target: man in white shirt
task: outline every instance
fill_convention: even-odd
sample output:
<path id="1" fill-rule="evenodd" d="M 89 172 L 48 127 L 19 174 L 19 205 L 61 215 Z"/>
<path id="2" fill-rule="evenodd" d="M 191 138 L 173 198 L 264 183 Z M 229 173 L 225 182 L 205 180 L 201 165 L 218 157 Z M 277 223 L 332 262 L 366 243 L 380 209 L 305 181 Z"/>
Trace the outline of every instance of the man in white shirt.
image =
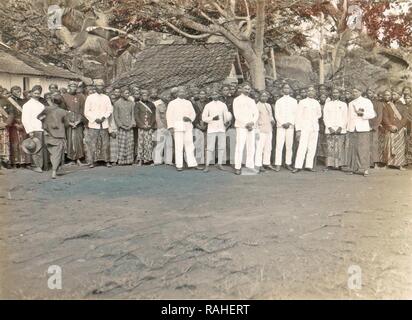
<path id="1" fill-rule="evenodd" d="M 109 150 L 109 118 L 113 112 L 113 107 L 110 98 L 104 93 L 104 81 L 100 79 L 93 81 L 97 91 L 87 97 L 85 103 L 85 116 L 88 120 L 88 138 L 90 154 L 90 162 L 89 167 L 93 168 L 96 161 L 104 161 L 107 167 L 111 167 Z"/>
<path id="2" fill-rule="evenodd" d="M 41 103 L 39 101 L 41 94 L 41 87 L 35 85 L 31 91 L 31 96 L 30 100 L 23 105 L 22 116 L 22 123 L 26 132 L 32 138 L 38 138 L 41 142 L 42 146 L 44 146 L 44 131 L 42 126 L 42 122 L 37 118 L 40 113 L 44 110 L 45 106 Z M 32 159 L 35 165 L 35 166 L 32 170 L 41 174 L 44 162 L 43 151 L 44 147 L 40 151 L 32 155 Z"/>
<path id="3" fill-rule="evenodd" d="M 255 141 L 255 136 L 256 134 L 255 129 L 257 125 L 259 114 L 255 101 L 251 98 L 249 96 L 251 88 L 247 83 L 244 83 L 241 88 L 240 95 L 233 100 L 233 111 L 235 119 L 236 137 L 235 160 L 235 174 L 240 175 L 241 171 L 243 152 L 246 144 L 246 167 L 254 171 Z"/>
<path id="4" fill-rule="evenodd" d="M 186 95 L 186 91 L 181 87 L 177 92 L 177 98 L 169 102 L 166 113 L 167 127 L 174 136 L 175 142 L 175 159 L 177 171 L 183 171 L 183 153 L 186 152 L 187 163 L 188 167 L 195 167 L 199 169 L 194 153 L 193 133 L 193 126 L 192 122 L 196 119 L 196 114 L 192 104 L 189 100 L 185 99 Z"/>
<path id="5" fill-rule="evenodd" d="M 218 140 L 218 169 L 224 170 L 222 165 L 223 163 L 224 154 L 226 150 L 226 127 L 230 122 L 233 116 L 229 112 L 227 107 L 225 103 L 219 101 L 219 95 L 217 91 L 213 90 L 211 94 L 212 101 L 206 104 L 202 113 L 202 121 L 207 123 L 207 147 L 206 164 L 204 172 L 208 172 L 210 163 L 213 159 L 215 150 L 216 140 Z"/>
<path id="6" fill-rule="evenodd" d="M 349 169 L 349 173 L 363 174 L 366 177 L 369 173 L 368 169 L 370 165 L 370 127 L 369 120 L 376 117 L 376 113 L 372 102 L 368 99 L 361 96 L 361 91 L 357 88 L 352 89 L 353 100 L 349 103 L 348 110 L 348 123 L 347 127 L 348 135 L 347 165 Z"/>
<path id="7" fill-rule="evenodd" d="M 323 119 L 325 126 L 326 146 L 327 144 L 326 157 L 326 162 L 325 164 L 327 168 L 331 168 L 338 169 L 346 164 L 345 153 L 345 140 L 347 123 L 348 113 L 348 108 L 346 103 L 339 100 L 340 92 L 337 88 L 332 90 L 332 100 L 326 102 L 323 112 Z"/>
<path id="8" fill-rule="evenodd" d="M 290 85 L 286 84 L 282 88 L 283 92 L 283 96 L 275 102 L 275 110 L 274 110 L 277 128 L 276 135 L 276 143 L 275 166 L 275 171 L 279 171 L 282 163 L 284 145 L 286 144 L 286 152 L 285 163 L 288 170 L 292 171 L 293 144 L 294 140 L 295 121 L 298 104 L 297 100 L 289 95 L 291 90 Z"/>
<path id="9" fill-rule="evenodd" d="M 299 144 L 295 161 L 295 167 L 292 173 L 298 173 L 303 167 L 304 161 L 306 170 L 313 172 L 315 171 L 313 167 L 316 152 L 319 129 L 319 120 L 322 115 L 321 107 L 319 103 L 315 98 L 316 94 L 315 88 L 312 86 L 307 89 L 308 97 L 299 102 L 296 115 L 295 127 L 297 136 L 299 136 Z"/>
<path id="10" fill-rule="evenodd" d="M 259 134 L 259 138 L 257 143 L 255 159 L 255 164 L 260 172 L 265 172 L 267 169 L 272 170 L 276 170 L 271 165 L 272 141 L 273 127 L 275 123 L 272 110 L 272 106 L 267 102 L 269 98 L 269 92 L 264 91 L 260 94 L 259 101 L 257 107 L 259 112 L 259 116 L 257 124 L 257 130 Z"/>

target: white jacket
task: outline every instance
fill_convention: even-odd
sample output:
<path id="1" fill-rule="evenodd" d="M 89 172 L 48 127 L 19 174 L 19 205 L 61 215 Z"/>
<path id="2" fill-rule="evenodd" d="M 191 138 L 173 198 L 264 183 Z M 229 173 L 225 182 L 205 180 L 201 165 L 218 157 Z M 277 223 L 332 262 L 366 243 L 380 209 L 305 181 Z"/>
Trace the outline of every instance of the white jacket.
<path id="1" fill-rule="evenodd" d="M 22 123 L 24 127 L 26 132 L 29 133 L 36 131 L 43 131 L 42 125 L 41 121 L 37 119 L 37 117 L 44 109 L 45 108 L 43 104 L 36 100 L 32 98 L 30 100 L 23 105 L 22 116 Z"/>
<path id="2" fill-rule="evenodd" d="M 177 98 L 169 102 L 166 113 L 166 120 L 168 128 L 173 128 L 177 132 L 182 132 L 193 129 L 193 124 L 191 123 L 196 119 L 196 114 L 192 104 L 189 100 Z M 183 120 L 184 116 L 190 118 L 192 122 L 185 122 Z"/>
<path id="3" fill-rule="evenodd" d="M 235 119 L 235 124 L 233 125 L 237 128 L 245 128 L 247 123 L 252 122 L 254 123 L 254 128 L 258 127 L 257 126 L 257 122 L 259 117 L 259 112 L 255 101 L 251 98 L 243 94 L 235 98 L 233 102 L 233 111 Z"/>
<path id="4" fill-rule="evenodd" d="M 295 125 L 296 114 L 298 106 L 298 104 L 297 100 L 292 97 L 288 96 L 290 95 L 285 95 L 276 101 L 274 109 L 274 115 L 277 123 L 277 127 L 282 127 L 283 124 L 289 123 L 293 125 Z"/>
<path id="5" fill-rule="evenodd" d="M 362 96 L 350 102 L 348 108 L 348 118 L 347 131 L 352 132 L 366 132 L 370 131 L 369 120 L 376 117 L 376 113 L 374 109 L 373 104 L 370 100 Z M 360 110 L 358 109 L 363 109 L 363 116 L 358 116 L 355 110 Z"/>
<path id="6" fill-rule="evenodd" d="M 330 134 L 330 127 L 336 131 L 340 126 L 342 129 L 341 133 L 346 133 L 347 122 L 348 118 L 348 107 L 346 103 L 338 100 L 328 101 L 325 105 L 323 111 L 323 119 L 325 126 L 325 134 Z"/>
<path id="7" fill-rule="evenodd" d="M 312 98 L 305 98 L 299 102 L 296 115 L 295 128 L 297 132 L 302 130 L 307 131 L 319 131 L 319 120 L 322 116 L 322 112 L 321 107 L 318 101 Z"/>

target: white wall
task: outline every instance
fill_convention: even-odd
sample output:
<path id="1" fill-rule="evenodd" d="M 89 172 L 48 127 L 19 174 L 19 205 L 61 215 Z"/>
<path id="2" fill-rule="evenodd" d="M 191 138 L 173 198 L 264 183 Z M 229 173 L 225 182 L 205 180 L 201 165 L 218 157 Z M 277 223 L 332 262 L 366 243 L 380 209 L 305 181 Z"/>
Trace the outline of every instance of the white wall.
<path id="1" fill-rule="evenodd" d="M 31 76 L 27 76 L 28 80 L 28 89 L 32 88 L 35 85 L 41 85 L 43 89 L 43 93 L 48 92 L 49 85 L 53 83 L 58 84 L 59 88 L 63 87 L 67 87 L 69 80 L 58 78 L 35 77 Z M 0 86 L 9 90 L 12 86 L 17 85 L 23 88 L 23 78 L 26 76 L 20 75 L 13 75 L 5 73 L 0 73 Z"/>

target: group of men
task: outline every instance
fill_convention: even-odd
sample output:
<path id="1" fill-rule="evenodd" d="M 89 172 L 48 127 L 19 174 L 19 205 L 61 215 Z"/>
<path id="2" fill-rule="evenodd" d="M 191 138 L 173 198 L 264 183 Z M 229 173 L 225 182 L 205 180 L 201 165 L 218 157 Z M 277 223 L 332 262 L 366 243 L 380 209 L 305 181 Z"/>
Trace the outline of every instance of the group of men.
<path id="1" fill-rule="evenodd" d="M 411 88 L 405 87 L 401 93 L 395 89 L 385 90 L 377 95 L 369 88 L 362 97 L 361 89 L 355 87 L 350 90 L 329 89 L 323 85 L 316 88 L 312 86 L 294 91 L 286 81 L 276 83 L 275 90 L 257 92 L 247 83 L 200 89 L 194 88 L 174 88 L 160 97 L 156 89 L 147 90 L 134 86 L 108 89 L 103 80 L 95 80 L 92 86 L 86 88 L 73 81 L 66 88 L 58 89 L 57 85 L 51 85 L 47 94 L 42 97 L 42 88 L 36 85 L 21 99 L 21 88 L 15 86 L 8 92 L 2 92 L 0 98 L 0 157 L 4 166 L 29 166 L 36 172 L 43 172 L 51 162 L 53 179 L 66 159 L 72 164 L 87 165 L 92 168 L 100 161 L 108 167 L 114 165 L 175 164 L 177 171 L 183 171 L 185 161 L 187 166 L 209 172 L 211 164 L 216 163 L 218 169 L 225 170 L 226 161 L 234 165 L 234 174 L 241 175 L 243 163 L 250 173 L 259 173 L 267 170 L 280 171 L 282 166 L 294 173 L 302 170 L 315 171 L 316 160 L 322 161 L 326 170 L 335 169 L 367 176 L 371 167 L 396 167 L 401 170 L 412 161 L 412 140 L 410 132 L 412 113 Z"/>

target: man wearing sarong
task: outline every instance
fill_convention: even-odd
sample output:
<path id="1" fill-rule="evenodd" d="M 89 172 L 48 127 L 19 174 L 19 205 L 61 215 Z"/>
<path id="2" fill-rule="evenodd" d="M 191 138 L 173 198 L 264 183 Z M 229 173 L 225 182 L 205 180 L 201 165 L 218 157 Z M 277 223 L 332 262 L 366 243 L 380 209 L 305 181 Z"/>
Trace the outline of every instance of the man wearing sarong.
<path id="1" fill-rule="evenodd" d="M 65 125 L 69 123 L 66 117 L 69 113 L 69 112 L 58 107 L 63 101 L 60 93 L 52 93 L 48 105 L 44 109 L 37 117 L 43 124 L 45 144 L 44 145 L 49 153 L 52 166 L 52 179 L 56 178 L 57 171 L 64 160 L 64 154 L 66 147 L 66 134 Z"/>
<path id="2" fill-rule="evenodd" d="M 118 161 L 118 153 L 119 149 L 118 142 L 118 130 L 114 117 L 113 113 L 109 118 L 109 141 L 110 157 L 109 157 L 111 165 L 116 165 Z M 118 88 L 116 88 L 111 91 L 109 95 L 112 104 L 114 107 L 115 102 L 119 100 L 121 97 L 121 90 Z"/>
<path id="3" fill-rule="evenodd" d="M 135 117 L 136 125 L 138 129 L 138 134 L 137 145 L 135 146 L 136 152 L 136 161 L 139 166 L 141 166 L 145 163 L 146 164 L 153 160 L 153 134 L 156 127 L 156 108 L 153 103 L 149 99 L 149 90 L 141 90 L 140 94 L 141 94 L 140 100 L 136 102 L 135 107 Z"/>
<path id="4" fill-rule="evenodd" d="M 0 170 L 2 166 L 8 167 L 10 163 L 10 144 L 9 131 L 10 117 L 11 111 L 7 101 L 4 97 L 0 96 Z"/>
<path id="5" fill-rule="evenodd" d="M 406 159 L 408 166 L 412 164 L 412 95 L 404 95 L 405 105 L 408 111 L 407 118 L 408 116 L 407 133 L 407 148 Z"/>
<path id="6" fill-rule="evenodd" d="M 29 155 L 22 151 L 21 146 L 22 142 L 28 137 L 21 120 L 22 120 L 22 106 L 29 100 L 21 98 L 22 92 L 21 88 L 17 86 L 13 86 L 10 91 L 11 91 L 11 96 L 7 98 L 10 108 L 9 107 L 10 113 L 9 124 L 10 152 L 10 164 L 13 166 L 18 166 L 23 167 L 31 163 L 30 155 Z"/>
<path id="7" fill-rule="evenodd" d="M 92 169 L 97 161 L 101 161 L 105 162 L 107 167 L 111 167 L 109 160 L 109 134 L 108 130 L 109 126 L 109 118 L 113 111 L 113 107 L 110 98 L 104 94 L 104 82 L 102 79 L 98 79 L 93 82 L 96 88 L 96 92 L 87 97 L 85 103 L 85 116 L 88 121 L 88 147 L 90 154 L 89 167 Z"/>
<path id="8" fill-rule="evenodd" d="M 347 104 L 339 100 L 340 93 L 338 89 L 332 89 L 332 99 L 325 104 L 323 111 L 324 130 L 326 139 L 326 155 L 325 164 L 327 168 L 338 169 L 345 164 L 345 141 L 347 124 L 348 110 Z"/>
<path id="9" fill-rule="evenodd" d="M 379 168 L 378 164 L 381 162 L 383 149 L 382 151 L 381 145 L 379 141 L 380 140 L 380 136 L 384 134 L 384 131 L 382 125 L 383 105 L 382 101 L 379 101 L 375 95 L 375 94 L 371 88 L 368 88 L 366 92 L 366 98 L 372 101 L 376 115 L 377 116 L 369 121 L 371 129 L 370 134 L 370 167 L 374 167 L 375 169 Z"/>
<path id="10" fill-rule="evenodd" d="M 44 145 L 44 132 L 41 121 L 37 118 L 39 114 L 43 111 L 45 107 L 40 101 L 41 91 L 41 87 L 37 86 L 34 86 L 31 92 L 31 96 L 30 100 L 23 105 L 22 119 L 22 123 L 26 131 L 31 138 L 35 137 L 40 140 L 41 146 L 45 146 Z M 45 151 L 43 147 L 42 147 L 40 151 L 32 155 L 33 165 L 34 163 L 33 171 L 41 173 L 47 158 L 44 154 Z"/>
<path id="11" fill-rule="evenodd" d="M 136 125 L 134 114 L 134 102 L 130 101 L 130 90 L 126 87 L 121 89 L 121 96 L 114 104 L 114 108 L 113 115 L 117 129 L 118 149 L 118 165 L 129 165 L 133 164 L 134 156 L 134 144 L 133 129 Z"/>
<path id="12" fill-rule="evenodd" d="M 84 128 L 87 123 L 87 120 L 84 115 L 84 106 L 86 98 L 83 94 L 77 93 L 78 86 L 75 81 L 71 81 L 68 86 L 68 92 L 62 95 L 63 101 L 66 107 L 66 110 L 69 111 L 67 118 L 68 126 L 66 130 L 67 146 L 67 158 L 78 165 L 82 165 L 81 160 L 85 155 L 84 148 Z"/>
<path id="13" fill-rule="evenodd" d="M 407 130 L 406 128 L 408 120 L 408 111 L 405 105 L 399 101 L 400 95 L 396 92 L 392 92 L 392 100 L 390 90 L 386 90 L 384 94 L 384 99 L 385 103 L 383 111 L 383 117 L 382 121 L 385 132 L 385 141 L 383 153 L 383 158 L 385 165 L 397 168 L 401 170 L 405 170 L 404 166 L 407 164 L 406 159 L 406 136 Z"/>
<path id="14" fill-rule="evenodd" d="M 366 176 L 369 174 L 370 158 L 370 127 L 369 120 L 374 118 L 376 115 L 372 102 L 368 99 L 361 96 L 361 91 L 357 88 L 352 89 L 352 96 L 353 100 L 349 103 L 348 110 L 348 124 L 347 129 L 348 133 L 347 138 L 347 160 L 348 173 L 350 174 L 354 173 Z"/>

